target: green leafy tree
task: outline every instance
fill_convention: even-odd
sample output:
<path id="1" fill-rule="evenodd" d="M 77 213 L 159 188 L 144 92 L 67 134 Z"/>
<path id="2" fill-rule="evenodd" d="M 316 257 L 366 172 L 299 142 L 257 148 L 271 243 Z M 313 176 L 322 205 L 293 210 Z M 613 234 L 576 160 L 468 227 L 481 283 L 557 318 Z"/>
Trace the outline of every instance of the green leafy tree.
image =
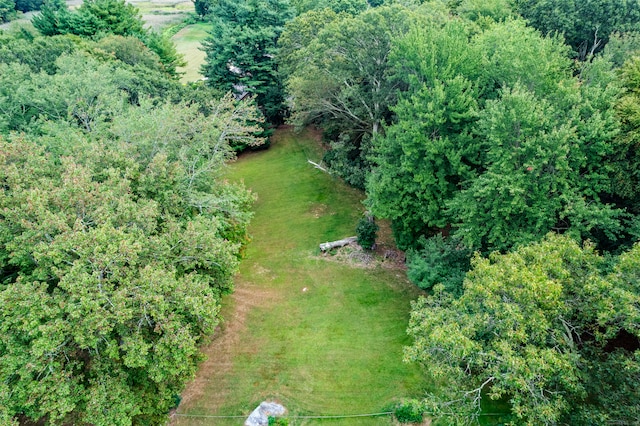
<path id="1" fill-rule="evenodd" d="M 516 0 L 515 5 L 516 10 L 533 26 L 545 34 L 556 32 L 561 34 L 565 37 L 566 41 L 583 60 L 590 55 L 601 50 L 607 42 L 612 33 L 633 30 L 637 30 L 640 23 L 640 2 L 636 0 L 584 0 L 579 2 L 571 0 Z"/>
<path id="2" fill-rule="evenodd" d="M 369 6 L 366 0 L 323 0 L 319 1 L 309 0 L 293 0 L 292 4 L 298 16 L 307 12 L 315 10 L 320 11 L 320 10 L 329 9 L 337 13 L 344 12 L 352 15 L 356 15 L 366 10 Z"/>
<path id="3" fill-rule="evenodd" d="M 34 36 L 28 32 L 26 34 L 20 33 L 13 35 L 6 34 L 0 35 L 0 63 L 8 64 L 13 63 L 19 63 L 29 66 L 31 72 L 37 73 L 43 71 L 49 74 L 54 74 L 57 70 L 55 63 L 58 57 L 65 53 L 70 53 L 76 50 L 76 45 L 70 37 L 64 36 L 40 37 Z"/>
<path id="4" fill-rule="evenodd" d="M 96 48 L 101 50 L 108 55 L 112 55 L 116 59 L 132 66 L 140 65 L 153 70 L 161 70 L 162 68 L 158 55 L 155 54 L 137 38 L 112 35 L 102 38 L 96 42 Z"/>
<path id="5" fill-rule="evenodd" d="M 14 0 L 0 0 L 0 22 L 8 22 L 16 16 L 15 8 L 15 4 Z"/>
<path id="6" fill-rule="evenodd" d="M 42 8 L 42 13 L 33 20 L 33 24 L 43 35 L 72 34 L 91 37 L 97 34 L 105 33 L 125 36 L 130 35 L 140 36 L 146 33 L 138 9 L 122 0 L 87 0 L 75 11 L 68 10 L 65 3 L 58 0 L 53 0 Z"/>
<path id="7" fill-rule="evenodd" d="M 414 304 L 408 331 L 416 342 L 405 351 L 405 360 L 422 363 L 433 378 L 442 379 L 442 389 L 425 400 L 429 412 L 436 412 L 437 424 L 468 424 L 480 413 L 480 403 L 484 398 L 509 401 L 514 424 L 589 424 L 634 423 L 639 412 L 640 335 L 636 326 L 640 313 L 638 306 L 638 282 L 640 245 L 619 258 L 610 273 L 608 261 L 597 254 L 591 245 L 580 246 L 569 238 L 551 235 L 542 241 L 505 255 L 494 254 L 486 259 L 476 257 L 464 283 L 464 295 L 455 300 L 440 287 L 433 296 L 421 299 Z"/>
<path id="8" fill-rule="evenodd" d="M 145 33 L 141 16 L 138 9 L 133 5 L 122 0 L 84 0 L 81 6 L 77 9 L 77 13 L 73 15 L 72 26 L 68 31 L 74 34 L 87 36 L 91 36 L 102 33 L 126 36 L 131 35 L 139 36 Z"/>
<path id="9" fill-rule="evenodd" d="M 70 33 L 69 28 L 71 24 L 71 14 L 64 0 L 46 0 L 43 5 L 39 14 L 35 15 L 32 19 L 32 23 L 37 30 L 43 35 L 50 36 Z"/>
<path id="10" fill-rule="evenodd" d="M 477 124 L 477 133 L 486 145 L 486 159 L 483 173 L 471 181 L 447 203 L 459 235 L 468 247 L 505 250 L 514 245 L 536 241 L 549 231 L 568 232 L 581 239 L 593 236 L 596 229 L 605 232 L 608 239 L 615 240 L 621 231 L 623 212 L 602 202 L 598 195 L 610 191 L 608 169 L 604 164 L 608 153 L 612 152 L 612 136 L 616 130 L 615 126 L 592 139 L 591 126 L 607 126 L 606 121 L 584 122 L 579 115 L 579 105 L 574 105 L 572 110 L 561 112 L 548 102 L 537 98 L 517 85 L 513 90 L 503 92 L 500 100 L 489 101 Z"/>
<path id="11" fill-rule="evenodd" d="M 256 129 L 245 123 L 243 113 L 254 114 L 248 104 L 236 109 L 231 97 L 210 104 L 211 114 L 204 117 L 197 105 L 130 106 L 120 117 L 96 127 L 89 135 L 63 121 L 43 127 L 44 134 L 31 141 L 16 139 L 1 143 L 0 202 L 4 217 L 0 228 L 0 308 L 3 320 L 0 330 L 0 405 L 10 418 L 19 417 L 52 424 L 87 423 L 101 425 L 163 422 L 187 379 L 193 377 L 199 356 L 198 346 L 204 336 L 212 333 L 217 321 L 219 295 L 231 291 L 242 245 L 246 242 L 252 195 L 240 186 L 226 183 L 219 177 L 225 161 L 232 156 L 230 140 L 251 140 Z"/>
<path id="12" fill-rule="evenodd" d="M 111 54 L 105 56 L 105 49 L 92 44 L 91 52 L 106 62 L 99 61 L 79 52 L 58 57 L 53 64 L 46 65 L 56 72 L 50 75 L 43 72 L 34 73 L 25 65 L 14 62 L 7 65 L 0 63 L 0 69 L 4 70 L 0 76 L 3 86 L 0 90 L 0 108 L 3 112 L 0 122 L 0 131 L 18 130 L 37 133 L 40 126 L 47 120 L 64 120 L 80 127 L 91 133 L 99 123 L 108 122 L 124 108 L 125 104 L 138 104 L 141 98 L 147 97 L 174 96 L 179 99 L 181 89 L 175 81 L 168 79 L 165 73 L 157 68 L 153 70 L 139 63 L 132 67 L 120 61 L 115 61 Z M 14 75 L 23 75 L 22 80 L 15 80 Z"/>
<path id="13" fill-rule="evenodd" d="M 456 8 L 456 12 L 467 19 L 477 22 L 488 19 L 495 21 L 503 21 L 513 16 L 512 5 L 512 0 L 463 0 Z"/>
<path id="14" fill-rule="evenodd" d="M 16 0 L 15 8 L 20 11 L 25 12 L 40 10 L 44 3 L 44 0 Z"/>
<path id="15" fill-rule="evenodd" d="M 155 422 L 163 418 L 184 381 L 193 375 L 198 357 L 197 344 L 202 334 L 212 332 L 218 307 L 212 289 L 195 274 L 179 273 L 186 262 L 178 259 L 193 257 L 192 248 L 173 245 L 187 235 L 202 248 L 200 262 L 230 262 L 234 257 L 219 255 L 233 249 L 209 234 L 200 234 L 205 229 L 217 229 L 216 221 L 204 220 L 182 225 L 171 219 L 161 227 L 158 205 L 150 200 L 134 200 L 127 185 L 116 174 L 100 183 L 94 182 L 89 169 L 68 159 L 59 167 L 31 145 L 15 140 L 3 146 L 3 184 L 12 190 L 3 192 L 2 203 L 5 219 L 2 229 L 3 270 L 1 345 L 2 404 L 14 415 L 22 415 L 34 420 L 45 418 L 51 423 L 91 421 L 96 424 L 130 423 L 134 417 Z M 29 179 L 20 178 L 16 173 L 29 173 Z M 28 153 L 34 157 L 25 161 L 21 156 Z"/>
<path id="16" fill-rule="evenodd" d="M 449 220 L 445 213 L 445 202 L 458 191 L 460 182 L 475 176 L 472 166 L 479 149 L 471 137 L 469 128 L 476 119 L 479 110 L 477 89 L 464 75 L 470 73 L 479 60 L 469 48 L 469 31 L 463 23 L 453 21 L 441 27 L 434 23 L 415 28 L 404 38 L 397 42 L 391 57 L 396 65 L 396 73 L 406 78 L 409 85 L 407 96 L 401 98 L 393 109 L 398 121 L 387 128 L 385 137 L 375 139 L 375 161 L 377 166 L 369 177 L 367 188 L 369 205 L 376 216 L 391 219 L 395 238 L 401 249 L 416 245 L 419 236 L 447 226 Z"/>
<path id="17" fill-rule="evenodd" d="M 437 285 L 442 285 L 444 290 L 457 296 L 462 293 L 462 286 L 465 275 L 469 269 L 472 252 L 461 243 L 457 237 L 445 238 L 441 233 L 429 238 L 422 237 L 418 243 L 418 249 L 409 250 L 407 254 L 407 274 L 409 279 L 420 288 L 430 290 Z"/>
<path id="18" fill-rule="evenodd" d="M 40 14 L 34 18 L 33 23 L 41 34 L 49 36 L 61 34 L 71 34 L 89 38 L 99 38 L 110 35 L 136 37 L 157 55 L 164 67 L 164 71 L 171 76 L 176 77 L 177 73 L 176 68 L 184 64 L 182 56 L 178 54 L 174 44 L 167 36 L 150 31 L 145 28 L 138 9 L 123 0 L 85 0 L 77 10 L 70 11 L 62 0 L 53 0 L 45 5 Z"/>
<path id="19" fill-rule="evenodd" d="M 466 246 L 476 250 L 507 250 L 514 245 L 536 241 L 551 230 L 571 233 L 577 237 L 594 239 L 606 245 L 620 237 L 625 218 L 625 211 L 607 202 L 612 191 L 608 158 L 614 152 L 613 143 L 619 127 L 612 111 L 616 91 L 588 81 L 578 82 L 571 74 L 565 48 L 557 39 L 543 38 L 520 21 L 506 21 L 492 26 L 471 38 L 464 23 L 452 22 L 443 26 L 417 29 L 398 43 L 398 55 L 394 57 L 398 73 L 406 78 L 408 90 L 395 107 L 397 122 L 388 127 L 385 138 L 377 139 L 374 152 L 377 165 L 368 182 L 369 203 L 375 215 L 391 219 L 397 242 L 403 248 L 414 246 L 421 235 L 431 235 L 450 225 Z"/>
<path id="20" fill-rule="evenodd" d="M 203 43 L 206 54 L 206 62 L 201 70 L 209 85 L 232 91 L 239 97 L 253 94 L 268 122 L 280 122 L 285 115 L 284 94 L 281 77 L 278 70 L 277 49 L 277 41 L 284 27 L 284 23 L 291 17 L 291 11 L 287 0 L 247 0 L 239 2 L 224 0 L 217 3 L 211 14 L 212 18 L 211 36 Z"/>
<path id="21" fill-rule="evenodd" d="M 357 240 L 359 245 L 363 248 L 370 249 L 374 247 L 376 239 L 377 233 L 379 229 L 378 225 L 375 222 L 373 217 L 369 216 L 370 217 L 364 217 L 360 219 L 356 227 Z"/>
<path id="22" fill-rule="evenodd" d="M 399 6 L 389 6 L 369 9 L 355 16 L 339 15 L 320 29 L 317 35 L 311 42 L 303 40 L 304 52 L 296 51 L 288 45 L 285 51 L 291 55 L 284 59 L 294 72 L 288 77 L 287 88 L 292 98 L 292 119 L 299 127 L 311 123 L 322 125 L 332 141 L 332 150 L 326 158 L 331 168 L 354 186 L 364 187 L 364 178 L 370 167 L 367 156 L 372 140 L 381 132 L 391 116 L 389 108 L 396 100 L 399 85 L 397 81 L 391 78 L 388 60 L 392 39 L 408 31 L 412 13 L 409 9 Z M 303 25 L 309 17 L 302 15 L 299 22 Z M 295 36 L 287 34 L 285 40 L 294 40 Z"/>
<path id="23" fill-rule="evenodd" d="M 193 0 L 195 10 L 196 14 L 202 18 L 203 18 L 210 14 L 214 6 L 214 4 L 212 0 Z"/>

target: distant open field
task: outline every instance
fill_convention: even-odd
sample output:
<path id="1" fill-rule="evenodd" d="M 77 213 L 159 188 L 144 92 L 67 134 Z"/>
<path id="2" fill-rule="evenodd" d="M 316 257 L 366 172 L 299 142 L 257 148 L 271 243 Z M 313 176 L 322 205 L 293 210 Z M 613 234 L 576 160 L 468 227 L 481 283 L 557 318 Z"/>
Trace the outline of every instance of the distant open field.
<path id="1" fill-rule="evenodd" d="M 139 9 L 143 19 L 147 24 L 148 27 L 159 30 L 167 26 L 181 21 L 186 17 L 188 13 L 194 11 L 194 7 L 192 1 L 188 0 L 128 0 L 128 2 L 134 5 Z M 11 22 L 0 25 L 0 29 L 6 29 L 12 26 L 23 24 L 29 22 L 34 14 L 34 12 L 28 12 L 19 19 Z M 75 8 L 82 4 L 82 0 L 67 0 L 67 3 L 70 8 Z"/>
<path id="2" fill-rule="evenodd" d="M 211 25 L 210 23 L 200 23 L 189 25 L 182 29 L 171 38 L 173 40 L 179 53 L 183 54 L 187 64 L 185 67 L 177 69 L 184 74 L 181 79 L 184 83 L 196 81 L 202 78 L 200 71 L 201 66 L 205 60 L 205 53 L 200 49 L 201 43 L 207 36 L 207 32 Z"/>
<path id="3" fill-rule="evenodd" d="M 319 143 L 307 134 L 296 134 L 288 130 L 278 130 L 273 144 L 268 150 L 247 154 L 231 167 L 228 179 L 242 181 L 259 196 L 250 230 L 252 237 L 236 281 L 236 291 L 224 301 L 224 323 L 205 352 L 209 358 L 182 395 L 182 402 L 173 421 L 174 425 L 240 425 L 245 420 L 189 416 L 246 416 L 264 399 L 280 401 L 292 416 L 360 414 L 382 412 L 401 397 L 421 396 L 425 385 L 420 367 L 402 363 L 402 347 L 410 342 L 405 331 L 412 300 L 418 297 L 419 290 L 407 281 L 401 262 L 365 265 L 322 255 L 317 247 L 319 243 L 353 235 L 356 223 L 363 213 L 362 194 L 308 164 L 307 159 L 320 161 Z M 390 416 L 325 420 L 293 418 L 290 425 L 392 425 Z"/>

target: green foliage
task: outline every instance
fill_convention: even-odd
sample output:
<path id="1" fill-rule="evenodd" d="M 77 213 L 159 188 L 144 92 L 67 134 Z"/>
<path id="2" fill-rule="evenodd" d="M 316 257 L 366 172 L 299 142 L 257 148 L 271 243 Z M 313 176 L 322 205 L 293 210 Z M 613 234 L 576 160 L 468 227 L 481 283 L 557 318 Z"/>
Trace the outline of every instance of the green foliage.
<path id="1" fill-rule="evenodd" d="M 193 0 L 195 11 L 197 15 L 203 18 L 210 14 L 214 8 L 214 2 L 211 0 Z"/>
<path id="2" fill-rule="evenodd" d="M 400 423 L 421 423 L 423 419 L 424 408 L 420 401 L 414 400 L 409 400 L 397 404 L 393 409 L 393 414 L 396 420 Z"/>
<path id="3" fill-rule="evenodd" d="M 479 404 L 483 398 L 508 400 L 518 424 L 601 424 L 632 421 L 638 410 L 638 360 L 640 336 L 634 324 L 640 317 L 637 280 L 633 277 L 640 272 L 639 245 L 621 257 L 611 271 L 607 261 L 598 255 L 591 245 L 580 246 L 566 237 L 549 235 L 542 242 L 523 247 L 507 255 L 492 254 L 488 259 L 476 257 L 464 283 L 464 294 L 455 300 L 439 287 L 434 296 L 420 299 L 414 306 L 408 333 L 416 340 L 405 352 L 405 359 L 421 363 L 436 378 L 446 379 L 441 390 L 426 399 L 427 407 L 448 424 L 472 418 L 479 413 Z"/>
<path id="4" fill-rule="evenodd" d="M 91 132 L 100 123 L 109 121 L 128 104 L 138 104 L 141 98 L 148 97 L 173 96 L 179 99 L 187 90 L 168 78 L 156 60 L 155 65 L 152 59 L 156 56 L 130 38 L 107 38 L 104 43 L 89 43 L 85 46 L 98 60 L 94 59 L 79 51 L 66 35 L 51 38 L 37 37 L 31 46 L 22 51 L 15 48 L 28 47 L 28 42 L 7 43 L 7 47 L 14 53 L 6 55 L 9 64 L 0 64 L 3 71 L 0 76 L 3 86 L 0 90 L 0 106 L 4 112 L 0 120 L 0 132 L 15 130 L 37 132 L 40 125 L 46 120 L 64 120 Z M 42 67 L 44 71 L 52 71 L 50 75 L 44 72 L 33 72 L 27 65 L 37 70 Z M 114 56 L 135 64 L 131 66 L 118 60 Z M 67 49 L 72 50 L 73 54 L 61 54 Z M 15 75 L 22 75 L 22 80 L 15 79 Z"/>
<path id="5" fill-rule="evenodd" d="M 590 238 L 607 245 L 621 237 L 626 216 L 623 210 L 604 201 L 612 191 L 609 159 L 614 150 L 612 143 L 620 127 L 611 109 L 618 92 L 597 79 L 579 82 L 571 75 L 565 47 L 556 39 L 543 38 L 519 21 L 497 23 L 473 37 L 468 25 L 453 21 L 440 27 L 434 25 L 416 29 L 397 43 L 397 54 L 393 56 L 398 74 L 407 82 L 408 90 L 393 109 L 398 121 L 387 128 L 385 137 L 374 140 L 374 159 L 378 166 L 370 176 L 367 185 L 370 207 L 377 216 L 392 219 L 394 234 L 400 247 L 415 247 L 419 238 L 451 225 L 464 245 L 475 250 L 507 250 L 516 245 L 538 240 L 549 231 L 568 232 L 579 238 Z"/>
<path id="6" fill-rule="evenodd" d="M 488 19 L 495 22 L 504 21 L 513 16 L 511 0 L 462 0 L 456 10 L 457 13 L 467 19 L 477 22 Z"/>
<path id="7" fill-rule="evenodd" d="M 85 0 L 78 9 L 72 11 L 67 8 L 65 3 L 59 0 L 52 0 L 44 5 L 42 12 L 33 19 L 33 25 L 42 34 L 48 36 L 63 34 L 72 34 L 87 38 L 100 38 L 111 35 L 136 38 L 143 42 L 148 48 L 158 56 L 159 60 L 167 74 L 174 77 L 177 75 L 176 68 L 184 64 L 183 58 L 179 55 L 169 37 L 145 29 L 138 9 L 124 0 Z"/>
<path id="8" fill-rule="evenodd" d="M 323 157 L 323 162 L 329 166 L 331 171 L 341 177 L 350 185 L 359 189 L 364 189 L 368 171 L 371 169 L 371 163 L 367 156 L 372 151 L 371 136 L 367 134 L 362 135 L 362 139 L 358 142 L 351 141 L 354 136 L 346 133 L 342 133 L 337 140 L 331 142 L 331 149 L 327 151 Z M 327 131 L 329 126 L 325 126 Z"/>
<path id="9" fill-rule="evenodd" d="M 16 13 L 15 8 L 15 4 L 14 0 L 0 0 L 0 22 L 7 22 L 16 17 Z"/>
<path id="10" fill-rule="evenodd" d="M 634 56 L 640 55 L 640 31 L 633 31 L 635 32 L 619 33 L 613 33 L 610 39 L 602 53 L 602 55 L 613 64 L 614 68 L 618 68 L 622 66 L 626 60 Z"/>
<path id="11" fill-rule="evenodd" d="M 637 30 L 640 23 L 640 3 L 636 0 L 585 0 L 578 2 L 570 0 L 515 0 L 515 9 L 535 28 L 546 34 L 556 32 L 563 35 L 568 45 L 572 47 L 581 59 L 587 59 L 589 55 L 602 49 L 607 42 L 612 33 L 633 30 Z"/>
<path id="12" fill-rule="evenodd" d="M 471 251 L 467 249 L 454 237 L 444 238 L 441 233 L 427 239 L 422 237 L 418 245 L 419 250 L 410 250 L 407 254 L 407 274 L 410 280 L 419 287 L 426 290 L 431 290 L 436 284 L 441 284 L 446 291 L 456 295 L 461 295 L 464 278 L 470 267 Z"/>
<path id="13" fill-rule="evenodd" d="M 49 74 L 54 74 L 57 70 L 55 63 L 58 57 L 66 53 L 70 53 L 76 50 L 76 45 L 73 39 L 67 36 L 39 37 L 34 37 L 30 32 L 25 35 L 0 35 L 0 63 L 8 64 L 13 63 L 20 63 L 28 66 L 31 72 L 36 73 L 43 71 Z"/>
<path id="14" fill-rule="evenodd" d="M 268 425 L 271 426 L 288 426 L 290 421 L 286 418 L 277 417 L 269 416 L 268 419 Z"/>
<path id="15" fill-rule="evenodd" d="M 413 14 L 409 9 L 399 6 L 384 6 L 377 8 L 371 8 L 355 16 L 324 11 L 300 15 L 287 28 L 282 39 L 283 62 L 289 73 L 287 89 L 292 98 L 292 120 L 298 127 L 310 124 L 318 124 L 324 127 L 332 142 L 332 152 L 327 158 L 330 167 L 355 186 L 362 186 L 371 165 L 367 155 L 372 138 L 383 131 L 383 127 L 391 118 L 390 106 L 395 102 L 399 86 L 397 81 L 391 77 L 388 60 L 392 40 L 407 31 Z"/>
<path id="16" fill-rule="evenodd" d="M 86 36 L 91 36 L 102 33 L 126 36 L 138 36 L 145 33 L 142 20 L 138 9 L 133 5 L 122 0 L 83 0 L 82 5 L 77 9 L 77 14 L 73 14 L 71 25 L 68 31 L 74 34 Z"/>
<path id="17" fill-rule="evenodd" d="M 154 55 L 135 38 L 116 36 L 80 43 L 67 36 L 31 38 L 26 34 L 0 37 L 0 101 L 2 134 L 16 129 L 26 133 L 0 140 L 0 316 L 0 420 L 9 424 L 15 419 L 52 424 L 162 424 L 187 380 L 194 376 L 203 337 L 212 333 L 217 323 L 220 295 L 231 291 L 242 248 L 248 240 L 247 228 L 254 196 L 241 185 L 226 183 L 220 176 L 226 162 L 234 157 L 230 144 L 256 145 L 258 111 L 249 103 L 236 103 L 230 96 L 201 105 L 182 98 L 190 93 L 167 78 Z"/>
<path id="18" fill-rule="evenodd" d="M 30 143 L 14 140 L 3 145 L 3 184 L 2 269 L 2 345 L 0 349 L 2 386 L 3 404 L 14 415 L 21 414 L 33 420 L 47 417 L 51 423 L 67 422 L 72 418 L 100 425 L 131 422 L 135 417 L 156 423 L 164 416 L 184 382 L 193 375 L 199 355 L 197 345 L 203 335 L 211 333 L 216 325 L 218 293 L 226 288 L 237 264 L 236 254 L 240 244 L 222 238 L 221 222 L 214 216 L 201 215 L 188 221 L 166 213 L 161 200 L 134 196 L 135 181 L 123 177 L 125 169 L 118 170 L 118 164 L 130 168 L 135 165 L 124 150 L 108 151 L 96 144 L 87 152 L 56 161 Z M 154 168 L 177 168 L 159 153 L 154 160 Z M 97 160 L 110 159 L 106 168 Z M 152 169 L 140 176 L 141 182 Z"/>
<path id="19" fill-rule="evenodd" d="M 24 12 L 40 10 L 44 3 L 44 0 L 16 0 L 15 5 L 16 10 Z"/>
<path id="20" fill-rule="evenodd" d="M 580 134 L 582 129 L 592 125 L 606 126 L 608 123 L 580 123 L 578 105 L 562 113 L 546 101 L 537 99 L 517 86 L 513 91 L 504 92 L 500 100 L 489 101 L 478 122 L 477 131 L 481 139 L 487 143 L 486 170 L 447 204 L 458 227 L 457 233 L 469 247 L 505 250 L 513 245 L 537 240 L 550 230 L 567 231 L 581 238 L 588 238 L 596 228 L 607 233 L 607 238 L 615 240 L 620 231 L 623 212 L 601 202 L 598 194 L 610 188 L 606 165 L 602 166 L 607 152 L 611 152 L 611 135 L 603 134 L 591 142 L 600 144 L 599 149 L 589 152 L 593 146 L 579 143 L 590 136 Z M 586 168 L 583 158 L 596 157 Z"/>
<path id="21" fill-rule="evenodd" d="M 327 9 L 331 10 L 334 12 L 339 13 L 343 12 L 352 15 L 356 15 L 366 10 L 369 6 L 366 0 L 319 0 L 321 1 L 313 0 L 293 0 L 291 5 L 295 8 L 297 16 L 312 11 L 321 11 Z"/>
<path id="22" fill-rule="evenodd" d="M 616 193 L 623 197 L 635 214 L 640 213 L 640 194 L 639 190 L 640 178 L 637 168 L 640 160 L 639 154 L 640 142 L 640 57 L 636 56 L 628 59 L 619 71 L 620 80 L 626 90 L 619 99 L 616 106 L 616 112 L 620 118 L 623 130 L 618 138 L 618 149 L 616 153 L 614 175 L 613 181 Z"/>
<path id="23" fill-rule="evenodd" d="M 156 55 L 136 37 L 127 37 L 116 35 L 111 35 L 103 38 L 96 42 L 96 47 L 102 50 L 108 55 L 112 55 L 116 59 L 132 66 L 140 65 L 153 70 L 162 70 L 158 55 Z"/>
<path id="24" fill-rule="evenodd" d="M 141 40 L 149 49 L 157 55 L 166 73 L 173 77 L 177 77 L 177 68 L 186 65 L 183 56 L 179 54 L 174 43 L 168 35 L 154 32 L 147 32 Z"/>
<path id="25" fill-rule="evenodd" d="M 43 35 L 72 34 L 89 37 L 99 34 L 110 34 L 126 36 L 140 36 L 146 33 L 138 9 L 122 0 L 85 0 L 77 10 L 71 11 L 67 8 L 65 3 L 58 0 L 53 0 L 44 4 L 41 14 L 34 18 L 33 24 Z"/>
<path id="26" fill-rule="evenodd" d="M 451 22 L 442 27 L 433 23 L 415 28 L 404 38 L 398 41 L 391 57 L 396 65 L 396 74 L 407 80 L 410 90 L 393 108 L 398 122 L 387 128 L 385 137 L 374 140 L 375 161 L 378 165 L 370 175 L 367 187 L 371 208 L 375 215 L 391 219 L 397 243 L 403 249 L 416 245 L 419 235 L 427 234 L 431 228 L 444 228 L 448 222 L 445 212 L 445 202 L 458 190 L 460 182 L 475 175 L 470 166 L 478 153 L 478 148 L 472 139 L 468 129 L 477 119 L 478 111 L 477 88 L 461 73 L 479 63 L 474 50 L 469 48 L 468 28 L 463 23 Z"/>
<path id="27" fill-rule="evenodd" d="M 376 239 L 379 228 L 375 222 L 372 217 L 362 217 L 358 222 L 356 229 L 357 240 L 359 245 L 365 249 L 371 249 L 375 244 Z"/>
<path id="28" fill-rule="evenodd" d="M 202 69 L 202 74 L 206 77 L 209 85 L 234 92 L 239 97 L 248 94 L 255 96 L 256 102 L 263 112 L 268 122 L 276 123 L 281 121 L 285 115 L 284 96 L 282 82 L 278 69 L 277 48 L 276 44 L 286 21 L 292 16 L 287 0 L 245 0 L 240 2 L 225 0 L 217 3 L 211 13 L 212 19 L 211 35 L 203 44 L 206 55 L 206 62 Z"/>
<path id="29" fill-rule="evenodd" d="M 42 35 L 49 36 L 64 34 L 69 33 L 68 29 L 70 25 L 71 15 L 64 0 L 46 0 L 43 5 L 39 14 L 35 15 L 32 19 L 32 24 Z"/>

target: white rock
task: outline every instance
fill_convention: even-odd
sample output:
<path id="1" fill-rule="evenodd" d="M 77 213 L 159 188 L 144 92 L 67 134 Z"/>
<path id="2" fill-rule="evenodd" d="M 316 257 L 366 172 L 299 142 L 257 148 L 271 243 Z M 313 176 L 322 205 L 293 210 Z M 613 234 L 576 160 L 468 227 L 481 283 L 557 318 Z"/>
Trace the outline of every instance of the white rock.
<path id="1" fill-rule="evenodd" d="M 272 402 L 264 401 L 253 411 L 244 424 L 246 426 L 268 426 L 268 416 L 280 416 L 284 414 L 286 410 L 282 405 Z"/>

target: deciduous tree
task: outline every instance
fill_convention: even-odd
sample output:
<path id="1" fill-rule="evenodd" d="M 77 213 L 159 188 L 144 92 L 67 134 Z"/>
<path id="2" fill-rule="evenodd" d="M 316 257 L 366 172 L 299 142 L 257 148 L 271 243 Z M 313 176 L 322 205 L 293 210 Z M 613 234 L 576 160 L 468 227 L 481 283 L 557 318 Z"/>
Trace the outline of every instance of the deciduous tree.
<path id="1" fill-rule="evenodd" d="M 416 342 L 405 351 L 405 360 L 421 363 L 442 386 L 440 393 L 431 395 L 425 402 L 430 411 L 441 417 L 440 424 L 468 423 L 480 413 L 480 402 L 485 398 L 509 401 L 514 424 L 589 424 L 634 423 L 639 412 L 640 336 L 636 325 L 640 317 L 638 280 L 640 247 L 636 246 L 620 258 L 610 272 L 606 260 L 598 255 L 589 243 L 582 247 L 567 237 L 548 235 L 545 240 L 505 255 L 493 254 L 487 259 L 476 257 L 464 283 L 464 295 L 455 300 L 440 288 L 434 296 L 420 299 L 413 307 L 408 331 Z"/>

